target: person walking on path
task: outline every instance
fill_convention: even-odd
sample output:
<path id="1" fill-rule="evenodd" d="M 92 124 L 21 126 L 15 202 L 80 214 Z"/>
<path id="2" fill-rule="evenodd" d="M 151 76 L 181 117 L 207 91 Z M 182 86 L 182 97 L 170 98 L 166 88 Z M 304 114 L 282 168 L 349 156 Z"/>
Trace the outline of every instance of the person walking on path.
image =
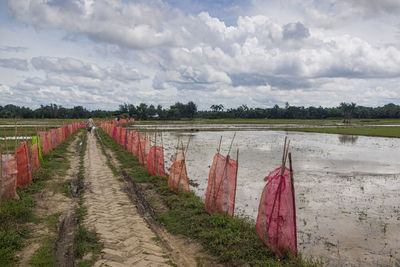
<path id="1" fill-rule="evenodd" d="M 92 129 L 94 126 L 94 122 L 92 118 L 90 116 L 86 123 L 86 125 L 88 132 L 92 133 Z"/>

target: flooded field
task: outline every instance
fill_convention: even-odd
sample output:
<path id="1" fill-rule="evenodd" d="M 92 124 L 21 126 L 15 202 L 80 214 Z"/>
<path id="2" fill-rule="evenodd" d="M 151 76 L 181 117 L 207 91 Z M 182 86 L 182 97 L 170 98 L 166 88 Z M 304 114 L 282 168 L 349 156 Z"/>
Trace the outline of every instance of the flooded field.
<path id="1" fill-rule="evenodd" d="M 335 266 L 395 266 L 400 263 L 400 139 L 311 133 L 305 133 L 264 130 L 243 129 L 238 131 L 231 153 L 232 158 L 236 158 L 236 152 L 239 148 L 239 165 L 235 213 L 245 216 L 252 220 L 256 219 L 260 195 L 265 184 L 263 180 L 268 173 L 280 165 L 284 136 L 287 135 L 291 140 L 291 150 L 294 162 L 298 236 L 299 249 L 304 255 L 322 259 L 325 263 Z M 219 138 L 223 136 L 221 150 L 222 155 L 227 153 L 234 131 L 229 129 L 224 131 L 192 131 L 189 127 L 163 133 L 163 141 L 165 149 L 166 166 L 170 166 L 169 157 L 174 153 L 178 138 L 186 142 L 191 135 L 191 141 L 187 157 L 188 177 L 199 186 L 191 188 L 204 199 L 209 169 L 218 146 Z"/>

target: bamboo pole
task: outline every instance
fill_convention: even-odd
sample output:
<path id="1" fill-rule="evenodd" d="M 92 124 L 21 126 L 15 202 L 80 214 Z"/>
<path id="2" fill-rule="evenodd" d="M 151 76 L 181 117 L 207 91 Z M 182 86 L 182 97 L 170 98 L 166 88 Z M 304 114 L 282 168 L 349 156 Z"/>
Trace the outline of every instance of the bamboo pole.
<path id="1" fill-rule="evenodd" d="M 0 142 L 0 191 L 1 191 L 2 179 L 2 145 Z M 1 201 L 1 195 L 0 196 L 0 203 Z M 1 194 L 1 192 L 0 193 Z"/>
<path id="2" fill-rule="evenodd" d="M 3 127 L 4 140 L 6 149 L 6 153 L 9 154 L 8 146 L 6 133 L 4 128 Z"/>
<path id="3" fill-rule="evenodd" d="M 17 121 L 15 121 L 15 136 L 14 149 L 15 155 L 17 151 Z"/>
<path id="4" fill-rule="evenodd" d="M 282 162 L 281 171 L 280 175 L 281 174 L 282 176 L 285 170 L 286 162 L 288 154 L 288 152 L 290 144 L 290 140 L 287 141 L 287 137 L 285 137 L 284 148 Z"/>
<path id="5" fill-rule="evenodd" d="M 217 150 L 220 155 L 220 151 L 222 139 L 222 135 L 221 135 L 219 143 L 218 150 Z"/>
<path id="6" fill-rule="evenodd" d="M 290 153 L 288 154 L 289 158 L 289 162 L 290 176 L 292 190 L 293 208 L 293 213 L 295 232 L 295 248 L 297 252 L 297 231 L 296 214 L 296 210 L 295 197 L 294 180 L 293 175 L 292 158 L 292 154 Z"/>
<path id="7" fill-rule="evenodd" d="M 236 132 L 235 132 L 230 145 L 229 150 L 227 154 L 228 155 L 229 155 L 233 144 L 234 140 L 236 136 Z"/>

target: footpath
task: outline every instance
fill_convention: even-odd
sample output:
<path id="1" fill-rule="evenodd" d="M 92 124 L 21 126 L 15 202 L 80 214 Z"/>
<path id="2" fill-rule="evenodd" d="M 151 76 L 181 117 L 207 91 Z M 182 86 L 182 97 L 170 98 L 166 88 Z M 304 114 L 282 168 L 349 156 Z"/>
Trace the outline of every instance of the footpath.
<path id="1" fill-rule="evenodd" d="M 106 157 L 102 154 L 94 136 L 89 134 L 87 142 L 87 147 L 85 155 L 85 191 L 84 196 L 87 213 L 84 222 L 87 228 L 94 231 L 98 234 L 100 241 L 104 246 L 101 257 L 93 266 L 171 266 L 165 249 L 159 244 L 157 236 L 153 233 L 123 190 L 123 182 L 118 180 L 106 163 Z"/>

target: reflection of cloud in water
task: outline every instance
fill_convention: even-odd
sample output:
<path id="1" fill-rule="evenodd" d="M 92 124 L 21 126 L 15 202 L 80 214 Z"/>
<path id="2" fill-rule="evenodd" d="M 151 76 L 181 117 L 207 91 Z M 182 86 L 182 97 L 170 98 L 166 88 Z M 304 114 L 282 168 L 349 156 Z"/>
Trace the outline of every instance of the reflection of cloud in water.
<path id="1" fill-rule="evenodd" d="M 358 138 L 358 136 L 352 135 L 340 135 L 338 136 L 340 143 L 345 144 L 347 143 L 354 144 L 357 142 Z"/>

